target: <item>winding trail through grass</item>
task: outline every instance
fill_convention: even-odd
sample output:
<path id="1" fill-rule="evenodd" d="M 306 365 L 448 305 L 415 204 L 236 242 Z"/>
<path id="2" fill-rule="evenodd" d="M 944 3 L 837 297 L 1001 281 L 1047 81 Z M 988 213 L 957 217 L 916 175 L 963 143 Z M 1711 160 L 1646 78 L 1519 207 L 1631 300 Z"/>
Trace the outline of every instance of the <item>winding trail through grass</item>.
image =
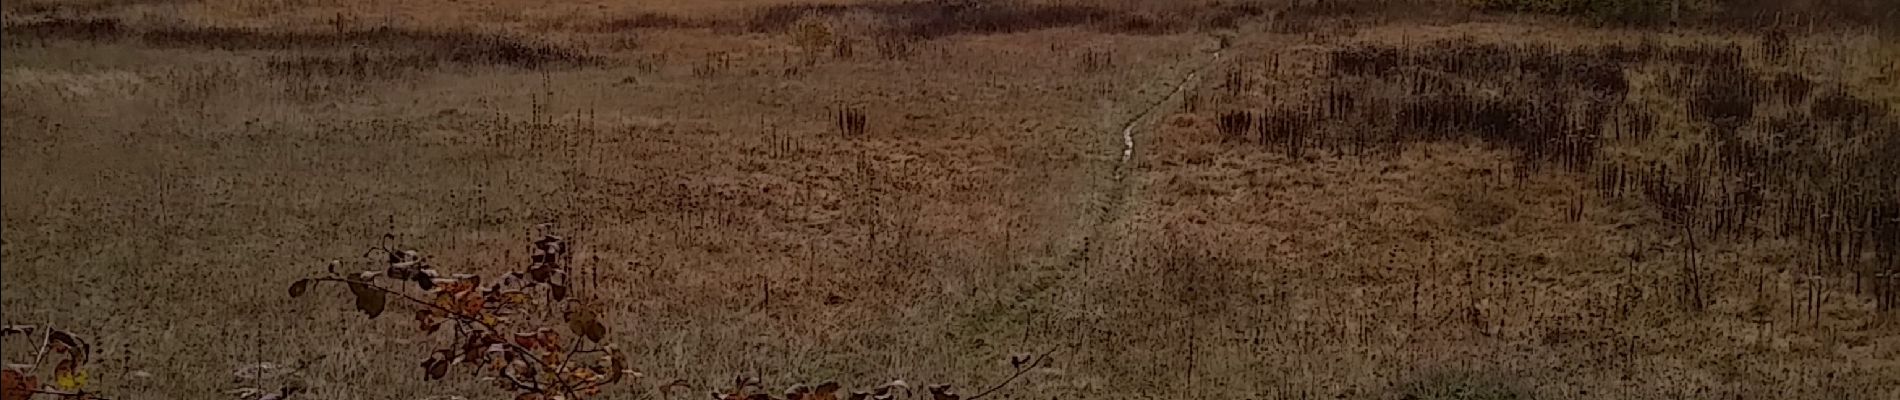
<path id="1" fill-rule="evenodd" d="M 1225 49 L 1216 49 L 1205 59 L 1200 61 L 1175 83 L 1167 94 L 1144 107 L 1119 128 L 1122 145 L 1119 158 L 1113 166 L 1111 181 L 1101 187 L 1104 192 L 1100 193 L 1102 200 L 1099 211 L 1085 227 L 1087 231 L 1082 238 L 1082 245 L 1077 247 L 1065 260 L 1067 265 L 1075 267 L 1083 264 L 1100 251 L 1104 231 L 1121 217 L 1130 188 L 1128 177 L 1134 168 L 1133 157 L 1137 148 L 1137 135 L 1145 128 L 1153 126 L 1162 115 L 1178 106 L 1187 90 L 1198 84 L 1202 73 L 1219 62 Z"/>
<path id="2" fill-rule="evenodd" d="M 1078 332 L 1098 332 L 1103 321 L 1102 309 L 1104 297 L 1121 295 L 1101 293 L 1105 275 L 1101 261 L 1111 261 L 1106 254 L 1116 241 L 1118 224 L 1124 215 L 1129 194 L 1135 190 L 1130 179 L 1137 167 L 1135 156 L 1143 133 L 1179 107 L 1186 94 L 1198 83 L 1203 73 L 1222 59 L 1221 49 L 1204 47 L 1142 85 L 1156 89 L 1120 99 L 1121 104 L 1105 103 L 1104 109 L 1116 118 L 1105 123 L 1104 133 L 1119 135 L 1119 144 L 1100 136 L 1086 159 L 1087 182 L 1074 204 L 1076 214 L 1062 233 L 1064 246 L 1049 257 L 1034 262 L 1038 267 L 1025 269 L 1011 278 L 1006 303 L 996 310 L 1010 315 L 1001 319 L 1007 321 L 1047 321 L 1018 328 L 1011 328 L 1010 333 L 1038 330 L 1065 333 L 1038 337 L 1025 345 L 1038 352 L 1060 347 L 1062 353 L 1075 354 L 1086 351 L 1088 336 Z M 976 317 L 988 320 L 999 319 L 993 312 Z"/>
<path id="3" fill-rule="evenodd" d="M 1109 132 L 1117 132 L 1120 137 L 1119 149 L 1103 146 L 1102 151 L 1120 151 L 1113 159 L 1091 164 L 1091 168 L 1112 168 L 1092 171 L 1092 179 L 1078 223 L 1072 226 L 1070 247 L 1053 260 L 1054 264 L 1029 275 L 1034 282 L 1025 285 L 1015 306 L 1027 315 L 1050 320 L 1053 332 L 1062 332 L 1037 345 L 1061 349 L 1062 357 L 1092 360 L 1103 352 L 1098 339 L 1112 328 L 1104 324 L 1118 310 L 1112 310 L 1114 304 L 1133 304 L 1122 291 L 1106 290 L 1105 285 L 1114 285 L 1112 267 L 1114 245 L 1132 243 L 1117 239 L 1130 195 L 1135 189 L 1130 177 L 1137 166 L 1135 157 L 1141 135 L 1181 106 L 1186 93 L 1199 83 L 1202 74 L 1222 59 L 1222 49 L 1196 52 L 1193 59 L 1181 61 L 1187 73 L 1155 78 L 1150 84 L 1165 84 L 1166 91 L 1158 99 L 1146 96 L 1127 100 L 1135 112 Z"/>
<path id="4" fill-rule="evenodd" d="M 1116 165 L 1115 181 L 1118 181 L 1117 187 L 1125 186 L 1119 183 L 1125 176 L 1135 148 L 1134 136 L 1137 129 L 1143 126 L 1143 121 L 1151 121 L 1156 112 L 1161 110 L 1163 105 L 1169 104 L 1177 100 L 1184 91 L 1190 86 L 1198 83 L 1200 74 L 1220 60 L 1222 56 L 1221 50 L 1216 50 L 1208 59 L 1197 66 L 1179 82 L 1175 84 L 1167 96 L 1151 104 L 1122 126 L 1121 135 L 1123 146 L 1120 159 Z"/>

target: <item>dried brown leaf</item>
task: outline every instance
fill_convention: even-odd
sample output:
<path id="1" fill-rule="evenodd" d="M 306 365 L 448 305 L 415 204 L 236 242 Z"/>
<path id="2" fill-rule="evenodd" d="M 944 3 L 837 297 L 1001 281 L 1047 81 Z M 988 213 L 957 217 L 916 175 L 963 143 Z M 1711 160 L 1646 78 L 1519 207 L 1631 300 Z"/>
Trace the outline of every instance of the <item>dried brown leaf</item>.
<path id="1" fill-rule="evenodd" d="M 568 313 L 568 324 L 572 332 L 586 338 L 590 341 L 598 343 L 606 335 L 606 327 L 598 319 L 598 314 L 591 306 L 579 305 Z"/>
<path id="2" fill-rule="evenodd" d="M 419 329 L 426 334 L 434 333 L 441 327 L 442 321 L 434 318 L 435 310 L 426 309 L 417 311 L 416 316 L 419 325 Z"/>
<path id="3" fill-rule="evenodd" d="M 938 385 L 933 385 L 928 387 L 928 390 L 932 396 L 932 400 L 959 400 L 961 396 L 953 392 L 950 385 L 946 384 L 940 384 Z"/>
<path id="4" fill-rule="evenodd" d="M 386 304 L 386 294 L 382 291 L 375 288 L 364 282 L 352 281 L 347 283 L 355 298 L 355 305 L 358 310 L 366 314 L 369 318 L 373 319 L 379 316 L 385 310 Z"/>
<path id="5" fill-rule="evenodd" d="M 48 340 L 54 344 L 57 351 L 70 353 L 70 359 L 75 362 L 75 367 L 82 366 L 89 360 L 90 354 L 90 345 L 79 337 L 63 330 L 54 329 L 49 331 Z"/>
<path id="6" fill-rule="evenodd" d="M 518 332 L 514 334 L 514 343 L 524 348 L 532 350 L 540 346 L 540 337 L 537 333 L 529 332 Z"/>
<path id="7" fill-rule="evenodd" d="M 288 291 L 290 296 L 294 298 L 302 296 L 307 290 L 311 282 L 311 279 L 299 279 L 290 286 Z"/>
<path id="8" fill-rule="evenodd" d="M 446 376 L 452 363 L 451 353 L 447 350 L 436 350 L 429 358 L 423 361 L 422 366 L 425 371 L 425 380 L 438 380 Z"/>

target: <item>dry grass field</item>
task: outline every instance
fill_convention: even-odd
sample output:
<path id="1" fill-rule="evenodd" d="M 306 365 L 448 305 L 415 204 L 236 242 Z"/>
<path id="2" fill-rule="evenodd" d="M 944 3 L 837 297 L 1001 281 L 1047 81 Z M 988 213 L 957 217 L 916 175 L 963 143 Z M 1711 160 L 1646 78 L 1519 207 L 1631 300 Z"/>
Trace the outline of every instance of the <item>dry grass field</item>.
<path id="1" fill-rule="evenodd" d="M 1875 0 L 1691 1 L 1662 23 L 1594 8 L 1594 17 L 1505 12 L 1514 1 L 738 0 L 620 2 L 492 0 L 35 0 L 4 3 L 0 136 L 0 303 L 7 323 L 41 323 L 88 335 L 95 349 L 90 388 L 112 399 L 219 399 L 231 388 L 296 385 L 311 399 L 509 399 L 491 384 L 462 376 L 422 382 L 423 336 L 398 313 L 366 321 L 344 299 L 285 297 L 285 284 L 323 271 L 330 260 L 372 269 L 362 252 L 388 233 L 448 271 L 493 274 L 517 268 L 536 224 L 550 223 L 575 241 L 584 290 L 605 300 L 603 320 L 644 377 L 600 398 L 694 398 L 743 374 L 774 388 L 831 379 L 856 389 L 896 380 L 953 384 L 968 396 L 1011 376 L 1010 355 L 1053 351 L 1053 360 L 992 395 L 1000 399 L 1585 399 L 1900 399 L 1900 29 L 1900 9 Z M 699 390 L 668 396 L 656 388 L 677 378 Z M 8 338 L 8 363 L 34 350 Z"/>

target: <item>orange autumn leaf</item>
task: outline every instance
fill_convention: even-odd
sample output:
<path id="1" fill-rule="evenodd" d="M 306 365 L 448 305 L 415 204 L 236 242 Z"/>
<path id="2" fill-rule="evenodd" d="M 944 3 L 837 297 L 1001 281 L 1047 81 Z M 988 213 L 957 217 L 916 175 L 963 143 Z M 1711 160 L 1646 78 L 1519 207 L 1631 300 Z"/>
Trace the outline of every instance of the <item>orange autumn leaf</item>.
<path id="1" fill-rule="evenodd" d="M 514 343 L 524 348 L 532 350 L 538 347 L 540 343 L 539 336 L 535 333 L 519 332 L 514 334 Z"/>

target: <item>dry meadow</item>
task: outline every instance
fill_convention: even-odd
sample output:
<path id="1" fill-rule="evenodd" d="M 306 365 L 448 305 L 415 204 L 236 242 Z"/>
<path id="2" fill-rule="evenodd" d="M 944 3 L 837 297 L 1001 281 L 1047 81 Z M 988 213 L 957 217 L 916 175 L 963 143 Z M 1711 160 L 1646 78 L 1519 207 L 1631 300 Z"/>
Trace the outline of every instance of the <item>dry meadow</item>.
<path id="1" fill-rule="evenodd" d="M 858 389 L 893 380 L 950 384 L 971 395 L 1012 376 L 1011 355 L 1050 352 L 1052 358 L 993 394 L 997 399 L 1900 399 L 1900 32 L 1900 9 L 1877 1 L 1697 1 L 1660 23 L 1618 14 L 1515 13 L 1479 6 L 1513 1 L 678 0 L 639 2 L 487 0 L 32 0 L 5 3 L 0 107 L 1 281 L 5 322 L 45 324 L 88 335 L 94 349 L 90 388 L 111 399 L 217 399 L 233 388 L 299 386 L 310 399 L 484 399 L 510 396 L 472 377 L 422 381 L 423 335 L 398 312 L 368 321 L 340 297 L 286 297 L 284 285 L 324 271 L 327 262 L 373 268 L 362 252 L 390 235 L 448 272 L 495 273 L 515 269 L 537 224 L 550 224 L 574 241 L 581 291 L 604 300 L 603 320 L 643 377 L 602 393 L 601 399 L 699 398 L 742 374 L 775 388 L 830 379 Z M 33 349 L 11 337 L 3 347 L 10 364 Z M 676 378 L 698 389 L 687 395 L 657 389 Z"/>

